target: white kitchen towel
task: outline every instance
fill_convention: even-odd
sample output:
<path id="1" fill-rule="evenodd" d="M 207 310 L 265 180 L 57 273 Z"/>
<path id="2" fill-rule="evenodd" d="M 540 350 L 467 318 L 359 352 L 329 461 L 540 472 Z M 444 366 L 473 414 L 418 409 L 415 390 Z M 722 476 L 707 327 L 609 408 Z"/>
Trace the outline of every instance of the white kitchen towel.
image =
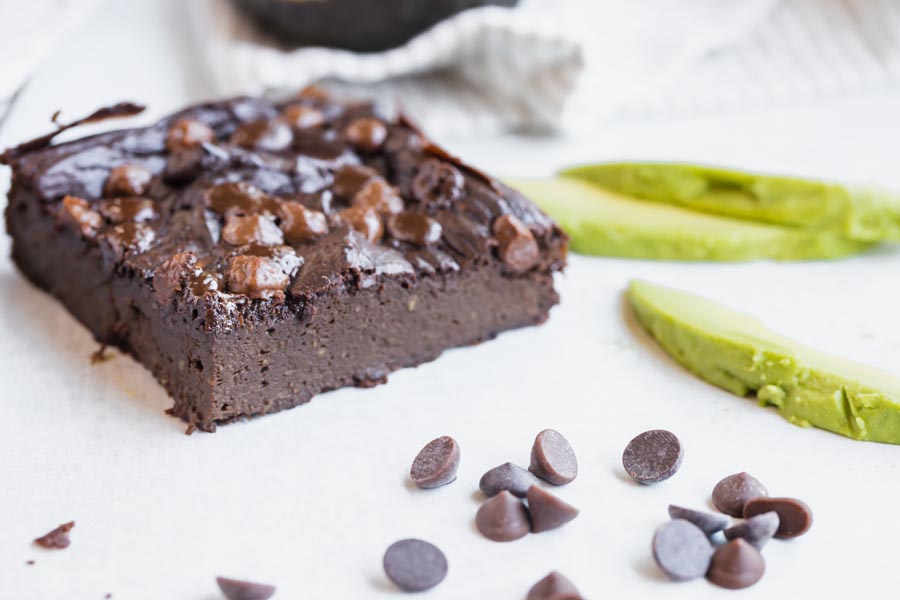
<path id="1" fill-rule="evenodd" d="M 191 3 L 192 19 L 201 49 L 206 52 L 213 77 L 223 93 L 291 90 L 318 80 L 337 81 L 345 91 L 359 91 L 392 104 L 398 103 L 436 134 L 483 135 L 511 129 L 528 130 L 556 129 L 564 120 L 584 127 L 586 121 L 612 114 L 680 74 L 710 52 L 741 40 L 766 17 L 776 0 L 525 0 L 515 9 L 491 7 L 470 10 L 444 21 L 401 47 L 381 53 L 362 54 L 323 48 L 284 49 L 240 14 L 228 0 L 196 0 Z"/>

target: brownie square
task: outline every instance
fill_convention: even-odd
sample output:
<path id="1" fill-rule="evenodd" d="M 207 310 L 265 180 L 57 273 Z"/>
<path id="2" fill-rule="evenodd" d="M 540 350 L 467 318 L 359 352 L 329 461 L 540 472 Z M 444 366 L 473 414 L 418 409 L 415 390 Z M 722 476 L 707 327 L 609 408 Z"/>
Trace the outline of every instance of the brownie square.
<path id="1" fill-rule="evenodd" d="M 148 127 L 115 131 L 55 145 L 51 134 L 7 151 L 1 159 L 13 168 L 6 218 L 17 266 L 33 282 L 55 296 L 103 343 L 118 346 L 144 364 L 175 399 L 171 412 L 187 421 L 191 428 L 214 431 L 216 424 L 293 407 L 322 392 L 350 385 L 367 387 L 384 382 L 391 371 L 433 360 L 446 348 L 482 342 L 505 330 L 543 322 L 558 299 L 552 276 L 565 265 L 566 239 L 558 227 L 526 198 L 445 152 L 402 116 L 392 120 L 367 104 L 341 104 L 319 93 L 306 92 L 283 102 L 241 98 L 189 107 Z M 135 112 L 128 104 L 99 111 L 98 117 Z"/>

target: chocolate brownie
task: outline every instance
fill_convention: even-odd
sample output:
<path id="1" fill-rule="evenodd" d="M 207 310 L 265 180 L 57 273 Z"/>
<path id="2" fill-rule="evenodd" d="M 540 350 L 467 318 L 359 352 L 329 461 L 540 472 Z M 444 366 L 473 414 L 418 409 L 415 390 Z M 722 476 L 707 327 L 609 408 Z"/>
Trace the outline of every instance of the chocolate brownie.
<path id="1" fill-rule="evenodd" d="M 115 131 L 55 145 L 51 134 L 8 150 L 1 159 L 13 169 L 6 217 L 16 264 L 29 279 L 58 298 L 102 343 L 119 346 L 146 366 L 174 398 L 172 412 L 203 431 L 240 417 L 269 413 L 302 404 L 318 393 L 350 385 L 366 387 L 385 382 L 388 372 L 435 359 L 444 349 L 489 340 L 504 330 L 543 322 L 558 299 L 552 276 L 565 265 L 566 237 L 552 221 L 524 197 L 445 152 L 402 116 L 390 119 L 368 104 L 339 104 L 321 93 L 308 91 L 283 102 L 242 98 L 193 106 L 147 127 Z M 86 120 L 134 114 L 140 107 L 124 104 L 99 111 Z"/>

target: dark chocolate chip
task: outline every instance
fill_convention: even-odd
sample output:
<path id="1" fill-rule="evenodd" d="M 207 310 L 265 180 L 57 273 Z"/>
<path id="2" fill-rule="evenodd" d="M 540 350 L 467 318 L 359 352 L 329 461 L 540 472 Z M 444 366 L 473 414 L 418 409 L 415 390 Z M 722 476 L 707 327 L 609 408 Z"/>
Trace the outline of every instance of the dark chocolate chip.
<path id="1" fill-rule="evenodd" d="M 366 182 L 353 197 L 353 206 L 368 207 L 373 208 L 382 215 L 389 215 L 400 213 L 404 208 L 404 204 L 399 192 L 381 177 L 373 177 Z"/>
<path id="2" fill-rule="evenodd" d="M 353 229 L 360 233 L 371 242 L 377 242 L 382 238 L 384 230 L 382 220 L 377 211 L 372 208 L 355 206 L 339 211 L 338 216 L 339 221 L 346 223 Z"/>
<path id="3" fill-rule="evenodd" d="M 771 511 L 756 515 L 748 519 L 741 523 L 724 530 L 724 535 L 727 540 L 731 540 L 737 538 L 743 539 L 761 551 L 767 541 L 773 537 L 779 529 L 780 519 L 776 512 Z"/>
<path id="4" fill-rule="evenodd" d="M 291 147 L 293 140 L 293 133 L 289 125 L 280 119 L 261 119 L 241 124 L 230 137 L 230 142 L 247 149 L 274 152 L 279 152 Z"/>
<path id="5" fill-rule="evenodd" d="M 34 542 L 38 546 L 49 549 L 64 549 L 70 545 L 69 531 L 76 525 L 73 521 L 61 525 L 44 535 L 35 539 Z"/>
<path id="6" fill-rule="evenodd" d="M 429 159 L 422 164 L 411 183 L 411 192 L 414 198 L 420 202 L 439 208 L 448 208 L 462 196 L 465 184 L 465 179 L 458 169 L 438 159 Z"/>
<path id="7" fill-rule="evenodd" d="M 270 598 L 274 595 L 276 588 L 270 585 L 221 577 L 217 577 L 216 580 L 219 587 L 225 597 L 229 600 L 266 600 Z"/>
<path id="8" fill-rule="evenodd" d="M 377 178 L 383 179 L 375 169 L 360 165 L 345 165 L 334 171 L 334 181 L 332 185 L 333 192 L 339 197 L 347 201 L 351 201 L 354 197 L 370 179 Z"/>
<path id="9" fill-rule="evenodd" d="M 492 497 L 504 489 L 520 498 L 525 498 L 529 489 L 539 483 L 538 479 L 527 470 L 510 462 L 508 462 L 487 471 L 481 478 L 479 484 L 479 488 L 486 497 Z"/>
<path id="10" fill-rule="evenodd" d="M 441 550 L 432 544 L 418 539 L 405 539 L 394 543 L 386 550 L 383 560 L 383 568 L 388 578 L 403 591 L 416 592 L 431 589 L 443 581 L 448 571 L 447 559 Z"/>
<path id="11" fill-rule="evenodd" d="M 576 478 L 578 471 L 577 458 L 569 442 L 558 432 L 548 428 L 537 435 L 532 448 L 531 455 L 530 471 L 540 478 L 554 485 L 566 485 Z"/>
<path id="12" fill-rule="evenodd" d="M 658 528 L 654 535 L 652 546 L 653 557 L 664 573 L 671 579 L 677 581 L 686 581 L 702 577 L 707 573 L 713 553 L 713 548 L 706 534 L 694 524 L 684 519 L 674 519 Z"/>
<path id="13" fill-rule="evenodd" d="M 361 151 L 370 153 L 379 149 L 386 139 L 388 132 L 386 125 L 381 121 L 372 117 L 361 117 L 352 121 L 344 130 L 344 139 Z"/>
<path id="14" fill-rule="evenodd" d="M 812 524 L 812 513 L 808 505 L 801 501 L 793 498 L 780 497 L 776 498 L 757 497 L 748 501 L 743 508 L 743 518 L 750 518 L 773 510 L 779 516 L 779 525 L 774 537 L 781 539 L 788 539 L 797 537 L 807 532 Z"/>
<path id="15" fill-rule="evenodd" d="M 419 246 L 427 246 L 435 244 L 442 238 L 442 227 L 437 221 L 420 213 L 402 212 L 389 217 L 387 224 L 387 229 L 392 238 Z"/>
<path id="16" fill-rule="evenodd" d="M 279 203 L 275 197 L 266 194 L 257 188 L 245 182 L 233 182 L 216 185 L 205 192 L 205 200 L 210 209 L 218 214 L 223 215 L 233 212 L 248 214 L 260 212 L 267 212 L 274 213 L 277 209 Z"/>
<path id="17" fill-rule="evenodd" d="M 249 244 L 272 245 L 279 245 L 283 243 L 283 233 L 270 217 L 259 214 L 243 215 L 236 213 L 226 214 L 224 226 L 221 231 L 221 239 L 229 244 L 237 246 Z"/>
<path id="18" fill-rule="evenodd" d="M 673 476 L 679 469 L 683 460 L 684 450 L 677 436 L 667 430 L 651 430 L 640 434 L 630 441 L 623 454 L 622 460 L 625 470 L 631 478 L 639 483 L 647 485 L 663 481 Z"/>
<path id="19" fill-rule="evenodd" d="M 154 271 L 152 284 L 156 298 L 163 305 L 169 304 L 176 294 L 182 290 L 186 281 L 194 274 L 198 258 L 191 252 L 175 253 Z"/>
<path id="20" fill-rule="evenodd" d="M 140 164 L 125 164 L 114 167 L 110 172 L 104 186 L 104 195 L 108 197 L 115 196 L 140 196 L 144 195 L 148 188 L 152 179 L 153 175 L 147 168 Z"/>
<path id="21" fill-rule="evenodd" d="M 558 528 L 576 518 L 579 514 L 579 510 L 550 493 L 537 486 L 533 486 L 527 491 L 528 510 L 531 522 L 531 532 L 538 533 Z"/>
<path id="22" fill-rule="evenodd" d="M 430 442 L 422 448 L 413 461 L 410 472 L 410 476 L 416 486 L 425 489 L 430 489 L 446 485 L 455 481 L 460 459 L 460 451 L 459 446 L 453 438 L 448 436 L 442 436 Z"/>
<path id="23" fill-rule="evenodd" d="M 280 227 L 284 233 L 285 239 L 290 243 L 300 243 L 314 240 L 327 234 L 329 230 L 326 216 L 321 212 L 309 209 L 298 202 L 282 202 L 277 210 L 281 221 Z"/>
<path id="24" fill-rule="evenodd" d="M 744 471 L 727 477 L 718 482 L 712 493 L 712 500 L 715 507 L 720 511 L 734 517 L 742 517 L 745 504 L 756 497 L 768 497 L 768 490 L 756 479 Z"/>
<path id="25" fill-rule="evenodd" d="M 326 118 L 323 112 L 318 108 L 305 104 L 294 104 L 287 107 L 283 110 L 282 115 L 287 124 L 296 129 L 306 129 L 319 126 L 326 122 Z"/>
<path id="26" fill-rule="evenodd" d="M 526 600 L 561 600 L 568 597 L 579 598 L 579 592 L 573 583 L 559 572 L 553 571 L 536 583 L 529 591 Z"/>
<path id="27" fill-rule="evenodd" d="M 152 220 L 156 218 L 158 214 L 155 202 L 150 198 L 135 196 L 126 196 L 103 200 L 97 207 L 102 215 L 113 223 L 134 222 L 144 222 Z"/>
<path id="28" fill-rule="evenodd" d="M 723 530 L 729 526 L 730 520 L 725 516 L 717 514 L 693 510 L 673 505 L 669 505 L 668 512 L 671 519 L 683 519 L 692 523 L 702 530 L 708 536 Z"/>
<path id="29" fill-rule="evenodd" d="M 245 255 L 232 257 L 229 261 L 226 276 L 226 280 L 229 291 L 245 295 L 254 299 L 268 299 L 282 295 L 289 282 L 289 278 L 274 260 L 264 257 Z"/>
<path id="30" fill-rule="evenodd" d="M 707 575 L 708 580 L 714 584 L 727 589 L 741 589 L 751 586 L 760 580 L 765 571 L 765 562 L 759 551 L 743 539 L 738 538 L 730 541 L 717 548 L 712 558 Z"/>
<path id="31" fill-rule="evenodd" d="M 192 148 L 206 142 L 214 142 L 216 139 L 216 135 L 213 129 L 205 123 L 196 119 L 188 118 L 182 118 L 174 122 L 167 132 L 165 143 L 166 148 L 171 152 Z"/>
<path id="32" fill-rule="evenodd" d="M 495 221 L 492 228 L 494 236 L 498 243 L 498 253 L 504 265 L 515 273 L 525 272 L 536 264 L 539 258 L 539 248 L 532 232 L 515 216 L 508 214 L 499 216 Z"/>
<path id="33" fill-rule="evenodd" d="M 88 238 L 93 238 L 97 233 L 98 229 L 102 227 L 104 222 L 101 214 L 95 210 L 91 208 L 89 203 L 85 200 L 74 196 L 65 196 L 62 201 L 60 217 L 62 221 L 76 228 L 83 235 Z"/>
<path id="34" fill-rule="evenodd" d="M 504 490 L 486 501 L 479 509 L 476 515 L 476 526 L 481 533 L 490 540 L 501 542 L 513 541 L 521 538 L 528 534 L 531 529 L 528 512 L 523 502 L 509 492 Z"/>

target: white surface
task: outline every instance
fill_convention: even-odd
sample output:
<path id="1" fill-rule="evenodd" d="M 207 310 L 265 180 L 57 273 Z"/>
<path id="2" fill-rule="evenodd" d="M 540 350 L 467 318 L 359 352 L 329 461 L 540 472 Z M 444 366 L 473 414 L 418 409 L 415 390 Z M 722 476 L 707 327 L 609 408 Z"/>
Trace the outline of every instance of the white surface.
<path id="1" fill-rule="evenodd" d="M 344 390 L 319 397 L 307 406 L 207 434 L 183 435 L 184 423 L 162 414 L 171 401 L 146 371 L 124 356 L 94 367 L 88 361 L 97 344 L 57 303 L 28 284 L 14 271 L 3 236 L 0 267 L 0 370 L 4 380 L 0 429 L 0 597 L 21 600 L 85 599 L 208 600 L 219 598 L 213 579 L 217 573 L 278 584 L 277 598 L 400 598 L 381 575 L 381 553 L 396 539 L 416 535 L 440 545 L 451 563 L 448 579 L 422 599 L 522 598 L 531 584 L 553 568 L 569 575 L 589 598 L 672 598 L 698 600 L 732 596 L 702 581 L 680 584 L 662 581 L 651 560 L 648 545 L 670 502 L 703 508 L 717 479 L 744 468 L 759 477 L 773 493 L 806 499 L 816 514 L 811 533 L 791 542 L 771 542 L 765 551 L 769 572 L 740 598 L 885 598 L 900 582 L 896 561 L 896 506 L 900 493 L 900 447 L 855 442 L 817 430 L 797 429 L 772 412 L 704 384 L 678 368 L 623 319 L 620 295 L 629 277 L 643 277 L 700 292 L 763 317 L 772 327 L 816 346 L 896 371 L 900 343 L 900 253 L 891 250 L 837 263 L 721 265 L 660 264 L 575 257 L 560 284 L 562 302 L 545 326 L 509 333 L 481 346 L 451 351 L 434 363 L 393 374 L 388 385 L 369 390 Z M 479 166 L 508 175 L 537 175 L 574 161 L 614 158 L 681 158 L 900 185 L 896 148 L 900 133 L 900 94 L 707 119 L 616 123 L 569 140 L 507 139 L 448 145 Z M 62 106 L 70 117 L 123 97 L 146 100 L 154 116 L 206 95 L 173 1 L 150 11 L 117 2 L 29 85 L 0 136 L 2 145 L 46 130 L 50 113 Z M 478 479 L 484 470 L 509 459 L 525 465 L 533 436 L 544 427 L 556 427 L 573 442 L 582 473 L 558 495 L 582 509 L 580 517 L 564 528 L 503 545 L 486 540 L 473 531 Z M 631 436 L 655 426 L 675 431 L 686 445 L 686 462 L 676 477 L 654 488 L 639 487 L 622 478 L 620 453 Z M 405 471 L 421 445 L 441 434 L 453 434 L 463 447 L 459 481 L 446 488 L 424 493 L 408 487 Z M 41 551 L 29 540 L 71 518 L 77 522 L 67 551 Z M 142 25 L 134 29 L 120 25 L 127 15 Z"/>

